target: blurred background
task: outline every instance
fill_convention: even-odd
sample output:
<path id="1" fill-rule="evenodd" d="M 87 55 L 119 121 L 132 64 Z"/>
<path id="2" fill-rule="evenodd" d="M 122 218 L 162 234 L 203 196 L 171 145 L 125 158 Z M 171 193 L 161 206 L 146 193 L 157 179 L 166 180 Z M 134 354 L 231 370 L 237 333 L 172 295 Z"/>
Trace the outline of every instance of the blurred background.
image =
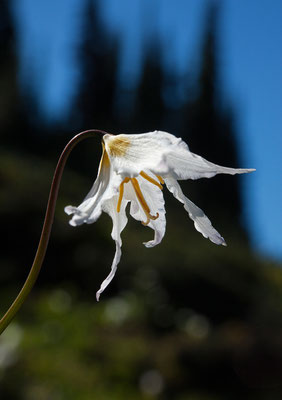
<path id="1" fill-rule="evenodd" d="M 29 271 L 38 243 L 53 172 L 62 148 L 77 132 L 94 127 L 114 133 L 138 133 L 159 129 L 181 136 L 193 151 L 218 164 L 233 167 L 257 168 L 257 172 L 244 176 L 224 176 L 181 183 L 184 193 L 203 210 L 226 240 L 228 248 L 219 247 L 204 239 L 196 230 L 182 206 L 166 193 L 167 233 L 161 244 L 154 249 L 146 249 L 141 243 L 152 238 L 152 231 L 131 219 L 123 234 L 123 255 L 115 278 L 97 304 L 95 294 L 109 270 L 114 253 L 110 218 L 105 214 L 94 225 L 71 228 L 63 208 L 69 204 L 78 205 L 87 193 L 96 177 L 101 151 L 99 139 L 82 142 L 71 154 L 63 178 L 49 248 L 36 286 L 17 317 L 0 339 L 0 400 L 145 399 L 212 400 L 238 399 L 275 400 L 282 397 L 282 244 L 280 229 L 282 221 L 281 205 L 282 91 L 282 4 L 280 0 L 227 0 L 223 1 L 195 0 L 0 0 L 0 231 L 1 235 L 0 312 L 4 313 L 20 289 Z"/>

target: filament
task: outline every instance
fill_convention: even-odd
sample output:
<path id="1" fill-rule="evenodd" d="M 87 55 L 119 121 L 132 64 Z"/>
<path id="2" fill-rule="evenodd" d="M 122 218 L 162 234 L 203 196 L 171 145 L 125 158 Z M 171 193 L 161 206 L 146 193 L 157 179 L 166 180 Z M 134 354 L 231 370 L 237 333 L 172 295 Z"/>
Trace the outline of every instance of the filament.
<path id="1" fill-rule="evenodd" d="M 162 190 L 163 188 L 161 184 L 147 174 L 143 171 L 141 171 L 140 174 L 143 178 L 147 180 L 151 183 L 155 185 L 161 189 Z"/>
<path id="2" fill-rule="evenodd" d="M 136 178 L 131 178 L 130 180 L 134 189 L 135 193 L 140 204 L 147 218 L 146 222 L 142 222 L 142 224 L 146 226 L 147 225 L 149 224 L 150 220 L 156 220 L 159 216 L 158 212 L 156 215 L 156 216 L 151 215 L 150 213 L 150 209 L 142 193 L 138 182 Z"/>
<path id="3" fill-rule="evenodd" d="M 165 183 L 163 179 L 160 175 L 156 175 L 156 176 L 162 185 Z"/>

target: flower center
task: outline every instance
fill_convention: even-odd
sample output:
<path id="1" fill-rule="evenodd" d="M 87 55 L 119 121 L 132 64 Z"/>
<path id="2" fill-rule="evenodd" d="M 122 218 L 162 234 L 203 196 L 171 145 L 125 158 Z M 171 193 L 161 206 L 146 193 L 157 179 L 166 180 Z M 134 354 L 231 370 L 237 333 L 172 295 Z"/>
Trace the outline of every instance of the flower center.
<path id="1" fill-rule="evenodd" d="M 139 184 L 137 179 L 135 178 L 130 178 L 126 177 L 122 182 L 120 185 L 119 192 L 119 196 L 117 206 L 117 212 L 120 212 L 120 209 L 123 197 L 124 191 L 124 184 L 129 182 L 130 181 L 132 185 L 139 203 L 141 206 L 147 218 L 146 222 L 141 222 L 145 226 L 149 224 L 150 220 L 155 220 L 159 217 L 159 213 L 158 213 L 154 216 L 152 215 L 149 207 L 143 195 Z M 163 179 L 159 176 L 157 176 L 159 182 L 155 180 L 155 179 L 151 177 L 143 171 L 141 171 L 140 174 L 143 178 L 160 188 L 161 190 L 163 189 L 162 184 L 164 183 Z"/>

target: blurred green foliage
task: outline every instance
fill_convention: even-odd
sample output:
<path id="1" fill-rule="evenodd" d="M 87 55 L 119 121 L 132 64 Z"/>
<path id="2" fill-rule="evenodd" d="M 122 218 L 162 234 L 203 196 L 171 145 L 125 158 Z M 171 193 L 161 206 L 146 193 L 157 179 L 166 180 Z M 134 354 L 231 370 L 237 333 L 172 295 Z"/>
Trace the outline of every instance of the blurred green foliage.
<path id="1" fill-rule="evenodd" d="M 34 289 L 17 317 L 0 339 L 0 400 L 110 400 L 114 399 L 207 400 L 279 400 L 282 395 L 282 266 L 260 258 L 250 249 L 241 209 L 240 177 L 216 177 L 211 180 L 182 183 L 184 192 L 207 212 L 214 225 L 226 239 L 228 247 L 219 247 L 204 239 L 196 230 L 182 206 L 164 191 L 167 210 L 167 233 L 161 244 L 155 248 L 147 249 L 141 243 L 150 239 L 153 232 L 131 219 L 123 234 L 123 255 L 115 278 L 97 304 L 94 294 L 109 271 L 114 251 L 114 244 L 110 236 L 112 221 L 104 214 L 94 225 L 71 228 L 62 209 L 69 204 L 79 204 L 90 188 L 96 175 L 101 149 L 99 141 L 90 141 L 80 145 L 70 157 L 62 181 L 50 243 L 41 273 Z M 237 150 L 233 118 L 218 106 L 218 98 L 215 26 L 215 13 L 211 13 L 204 42 L 198 90 L 180 104 L 176 97 L 175 76 L 165 76 L 160 61 L 160 47 L 154 43 L 145 55 L 143 74 L 136 92 L 117 91 L 117 68 L 118 44 L 108 38 L 95 9 L 87 8 L 84 34 L 80 51 L 82 80 L 74 109 L 67 123 L 55 127 L 44 124 L 29 93 L 22 97 L 16 80 L 17 62 L 12 23 L 3 1 L 0 5 L 1 29 L 0 80 L 5 83 L 6 97 L 0 111 L 1 146 L 0 151 L 0 232 L 1 237 L 0 312 L 4 313 L 19 290 L 28 272 L 36 250 L 52 175 L 60 151 L 73 134 L 88 128 L 99 128 L 117 132 L 137 132 L 156 129 L 176 130 L 187 140 L 193 150 L 218 163 L 237 166 L 239 157 Z M 162 95 L 169 90 L 170 96 Z"/>
<path id="2" fill-rule="evenodd" d="M 282 272 L 279 266 L 257 258 L 242 240 L 228 232 L 226 248 L 215 246 L 197 233 L 181 206 L 176 208 L 169 202 L 167 209 L 168 224 L 166 237 L 158 248 L 146 249 L 141 243 L 154 233 L 134 221 L 130 222 L 123 235 L 123 254 L 117 275 L 98 304 L 95 299 L 95 293 L 110 267 L 114 246 L 110 237 L 111 225 L 109 218 L 105 215 L 94 225 L 74 229 L 68 225 L 62 208 L 71 199 L 78 199 L 92 182 L 67 169 L 62 184 L 51 242 L 41 274 L 34 290 L 16 319 L 0 339 L 0 387 L 1 399 L 181 399 L 277 399 L 281 398 L 282 346 Z M 2 179 L 0 202 L 2 227 L 1 272 L 1 314 L 7 308 L 26 276 L 35 250 L 43 215 L 43 208 L 52 171 L 51 164 L 39 159 L 1 152 Z"/>

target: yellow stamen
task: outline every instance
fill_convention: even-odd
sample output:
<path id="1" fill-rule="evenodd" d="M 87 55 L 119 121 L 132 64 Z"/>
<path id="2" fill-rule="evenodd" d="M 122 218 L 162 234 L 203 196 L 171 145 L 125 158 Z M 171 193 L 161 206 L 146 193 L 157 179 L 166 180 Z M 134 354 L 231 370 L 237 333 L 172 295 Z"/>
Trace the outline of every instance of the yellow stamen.
<path id="1" fill-rule="evenodd" d="M 131 182 L 137 198 L 147 218 L 146 222 L 141 221 L 143 222 L 141 223 L 145 226 L 149 224 L 150 220 L 155 220 L 159 217 L 159 213 L 158 213 L 154 216 L 150 214 L 150 209 L 143 195 L 139 184 L 137 179 L 135 178 L 130 178 L 126 177 L 121 183 L 119 189 L 119 196 L 117 204 L 117 211 L 119 214 L 121 207 L 121 205 L 124 193 L 124 184 L 129 182 L 130 181 Z M 143 178 L 147 180 L 151 183 L 157 186 L 161 189 L 163 189 L 162 188 L 161 184 L 156 181 L 156 180 L 152 178 L 143 171 L 141 171 L 140 174 Z M 162 178 L 158 176 L 156 177 L 162 182 L 163 182 Z"/>
<path id="2" fill-rule="evenodd" d="M 141 223 L 145 226 L 149 224 L 150 220 L 156 220 L 159 216 L 158 212 L 155 217 L 150 214 L 150 210 L 149 207 L 146 202 L 142 193 L 138 182 L 136 178 L 131 178 L 130 180 L 134 189 L 135 193 L 140 204 L 147 218 L 147 221 Z"/>
<path id="3" fill-rule="evenodd" d="M 143 171 L 141 171 L 140 174 L 143 178 L 147 180 L 151 183 L 157 186 L 162 190 L 163 188 L 161 184 L 159 183 L 154 179 L 148 175 Z"/>
<path id="4" fill-rule="evenodd" d="M 164 185 L 164 181 L 162 177 L 158 175 L 156 175 L 156 176 L 162 185 L 163 183 Z"/>
<path id="5" fill-rule="evenodd" d="M 130 179 L 129 178 L 125 178 L 120 185 L 119 192 L 119 197 L 117 205 L 117 211 L 119 214 L 120 210 L 120 209 L 123 197 L 124 191 L 124 184 L 128 182 L 129 182 Z"/>

